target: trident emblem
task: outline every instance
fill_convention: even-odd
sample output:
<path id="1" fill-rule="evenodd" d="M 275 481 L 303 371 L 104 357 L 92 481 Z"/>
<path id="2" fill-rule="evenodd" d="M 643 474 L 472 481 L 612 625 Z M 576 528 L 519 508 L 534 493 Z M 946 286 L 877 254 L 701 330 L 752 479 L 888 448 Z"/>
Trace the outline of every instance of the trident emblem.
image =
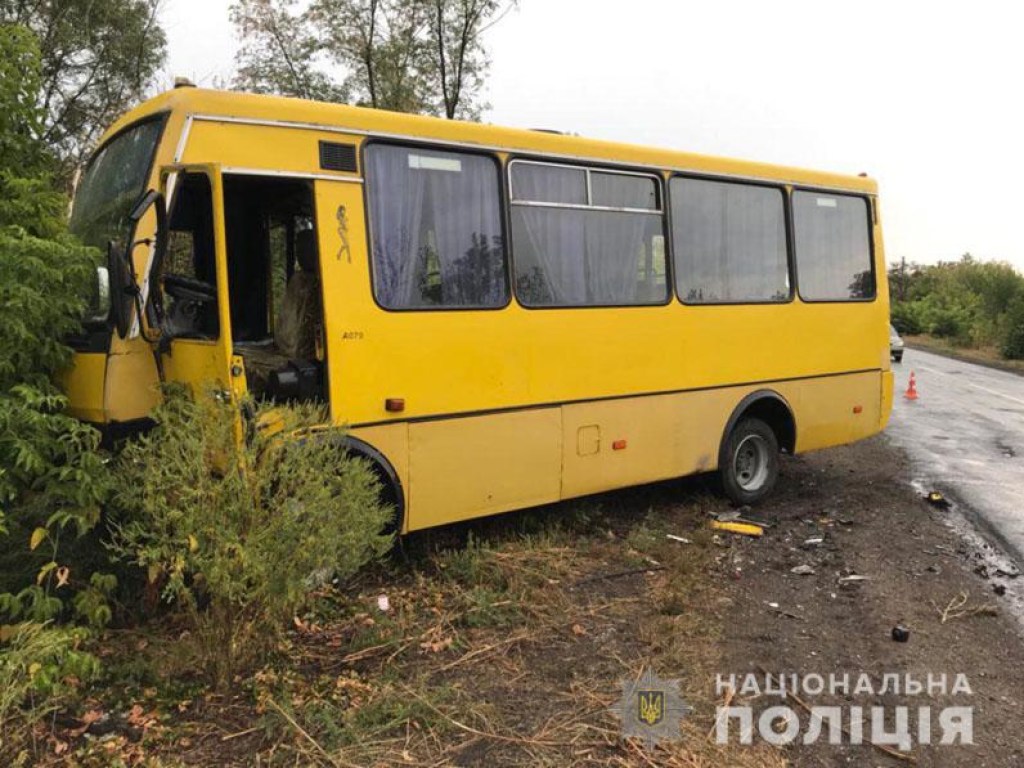
<path id="1" fill-rule="evenodd" d="M 637 692 L 638 714 L 638 719 L 650 726 L 658 724 L 663 719 L 664 711 L 664 691 L 658 690 L 642 690 Z"/>

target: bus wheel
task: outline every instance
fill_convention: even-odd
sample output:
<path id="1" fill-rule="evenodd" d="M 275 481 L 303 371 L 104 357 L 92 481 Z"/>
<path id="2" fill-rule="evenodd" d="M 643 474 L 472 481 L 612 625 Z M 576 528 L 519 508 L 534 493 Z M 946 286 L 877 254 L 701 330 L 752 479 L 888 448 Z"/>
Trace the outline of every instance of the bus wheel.
<path id="1" fill-rule="evenodd" d="M 732 502 L 742 505 L 757 504 L 770 494 L 777 480 L 779 464 L 779 451 L 777 439 L 772 429 L 764 422 L 755 418 L 744 418 L 737 423 L 728 437 L 723 447 L 720 464 L 720 475 L 725 493 Z"/>

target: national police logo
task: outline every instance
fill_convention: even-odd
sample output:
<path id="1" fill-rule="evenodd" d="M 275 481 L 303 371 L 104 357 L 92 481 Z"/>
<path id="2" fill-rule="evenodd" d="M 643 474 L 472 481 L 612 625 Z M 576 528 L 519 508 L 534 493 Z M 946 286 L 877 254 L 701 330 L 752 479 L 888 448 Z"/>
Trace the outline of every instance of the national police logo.
<path id="1" fill-rule="evenodd" d="M 622 719 L 622 736 L 642 738 L 649 749 L 661 741 L 672 741 L 680 738 L 680 719 L 693 710 L 680 699 L 678 680 L 662 680 L 649 668 L 637 679 L 630 679 L 622 682 L 622 697 L 612 710 Z"/>

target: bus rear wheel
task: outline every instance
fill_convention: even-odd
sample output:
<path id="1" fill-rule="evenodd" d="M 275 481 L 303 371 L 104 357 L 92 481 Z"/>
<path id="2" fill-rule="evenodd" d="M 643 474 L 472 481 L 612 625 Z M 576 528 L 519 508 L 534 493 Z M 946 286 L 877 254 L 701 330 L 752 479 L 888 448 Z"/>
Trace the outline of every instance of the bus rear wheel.
<path id="1" fill-rule="evenodd" d="M 727 438 L 722 451 L 719 471 L 724 492 L 729 499 L 738 505 L 750 505 L 758 503 L 768 496 L 774 488 L 778 476 L 779 462 L 778 441 L 773 431 L 765 422 L 755 418 L 744 418 L 737 423 Z"/>

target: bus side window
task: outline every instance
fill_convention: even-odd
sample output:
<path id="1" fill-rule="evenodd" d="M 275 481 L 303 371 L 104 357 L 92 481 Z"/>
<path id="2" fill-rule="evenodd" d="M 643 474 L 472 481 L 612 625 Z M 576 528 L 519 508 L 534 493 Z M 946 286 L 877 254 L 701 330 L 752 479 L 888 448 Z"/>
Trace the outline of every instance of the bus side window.
<path id="1" fill-rule="evenodd" d="M 509 302 L 501 208 L 500 169 L 494 158 L 487 155 L 411 148 L 372 142 L 366 149 L 366 171 L 374 297 L 381 306 L 394 310 L 441 308 L 501 308 Z"/>
<path id="2" fill-rule="evenodd" d="M 793 196 L 794 236 L 799 287 L 801 298 L 806 301 L 843 301 L 872 300 L 876 295 L 870 239 L 871 225 L 867 202 L 862 196 L 795 190 Z"/>
<path id="3" fill-rule="evenodd" d="M 675 251 L 675 279 L 677 292 L 682 301 L 691 304 L 786 302 L 791 298 L 785 216 L 785 193 L 781 187 L 762 184 L 682 177 L 673 177 L 669 183 Z"/>
<path id="4" fill-rule="evenodd" d="M 521 304 L 530 307 L 634 306 L 664 304 L 669 298 L 665 277 L 664 218 L 658 178 L 650 175 L 599 170 L 586 167 L 515 160 L 510 165 L 512 241 L 515 250 L 516 292 Z"/>

